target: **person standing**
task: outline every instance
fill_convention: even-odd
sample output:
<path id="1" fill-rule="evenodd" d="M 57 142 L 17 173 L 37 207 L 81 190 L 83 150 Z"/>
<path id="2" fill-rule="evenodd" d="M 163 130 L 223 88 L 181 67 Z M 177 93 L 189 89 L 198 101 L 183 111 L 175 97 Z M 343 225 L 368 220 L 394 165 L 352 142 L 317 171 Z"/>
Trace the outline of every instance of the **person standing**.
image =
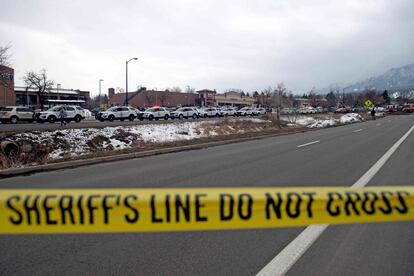
<path id="1" fill-rule="evenodd" d="M 373 107 L 371 111 L 371 114 L 373 118 L 373 120 L 376 120 L 375 113 L 376 115 L 375 107 Z"/>
<path id="2" fill-rule="evenodd" d="M 59 118 L 61 122 L 61 126 L 66 125 L 66 112 L 64 108 L 65 107 L 62 107 L 59 112 Z"/>

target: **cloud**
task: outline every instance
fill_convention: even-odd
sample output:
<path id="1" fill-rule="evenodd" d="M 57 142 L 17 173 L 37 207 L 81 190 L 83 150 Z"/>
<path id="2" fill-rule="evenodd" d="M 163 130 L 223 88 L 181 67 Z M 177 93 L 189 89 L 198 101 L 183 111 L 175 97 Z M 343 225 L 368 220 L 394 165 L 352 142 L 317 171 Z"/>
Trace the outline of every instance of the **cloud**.
<path id="1" fill-rule="evenodd" d="M 85 89 L 97 93 L 99 78 L 105 79 L 103 87 L 125 87 L 125 59 L 137 56 L 140 60 L 129 63 L 129 82 L 131 91 L 139 84 L 160 89 L 178 85 L 223 90 L 236 87 L 250 91 L 259 90 L 282 81 L 294 92 L 303 93 L 315 86 L 324 86 L 338 82 L 352 82 L 403 64 L 411 62 L 414 22 L 411 15 L 414 10 L 414 4 L 407 0 L 381 1 L 307 1 L 303 0 L 279 1 L 185 1 L 48 1 L 6 1 L 5 8 L 0 13 L 0 37 L 12 42 L 17 76 L 21 76 L 25 71 L 46 68 L 51 76 L 64 87 Z"/>

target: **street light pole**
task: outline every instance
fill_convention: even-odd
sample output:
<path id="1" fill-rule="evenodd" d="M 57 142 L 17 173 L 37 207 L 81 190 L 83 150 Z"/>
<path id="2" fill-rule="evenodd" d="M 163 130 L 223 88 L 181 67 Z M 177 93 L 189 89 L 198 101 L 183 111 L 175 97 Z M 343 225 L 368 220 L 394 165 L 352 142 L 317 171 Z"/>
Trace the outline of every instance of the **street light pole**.
<path id="1" fill-rule="evenodd" d="M 101 79 L 99 79 L 99 107 L 101 107 L 101 82 L 105 80 Z"/>
<path id="2" fill-rule="evenodd" d="M 138 58 L 134 57 L 136 58 L 132 58 L 126 61 L 126 90 L 125 105 L 128 106 L 128 63 L 133 60 L 138 60 Z"/>

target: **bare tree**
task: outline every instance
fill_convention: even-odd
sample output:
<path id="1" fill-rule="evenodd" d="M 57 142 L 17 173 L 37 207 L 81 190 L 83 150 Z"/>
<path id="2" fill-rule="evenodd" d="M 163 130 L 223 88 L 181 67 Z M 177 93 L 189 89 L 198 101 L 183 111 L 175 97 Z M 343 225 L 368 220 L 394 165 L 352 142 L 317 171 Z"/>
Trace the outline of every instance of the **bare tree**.
<path id="1" fill-rule="evenodd" d="M 178 86 L 174 86 L 174 87 L 167 89 L 168 91 L 175 92 L 182 92 L 182 89 L 179 87 Z"/>
<path id="2" fill-rule="evenodd" d="M 337 99 L 333 91 L 331 91 L 326 95 L 325 99 L 326 97 L 327 102 L 329 107 L 332 107 L 337 105 Z"/>
<path id="3" fill-rule="evenodd" d="M 146 101 L 148 102 L 148 106 L 151 106 L 152 104 L 152 98 L 150 93 L 148 92 L 146 92 L 145 95 Z"/>
<path id="4" fill-rule="evenodd" d="M 169 92 L 161 92 L 160 97 L 159 95 L 161 106 L 164 106 L 166 100 L 167 100 Z"/>
<path id="5" fill-rule="evenodd" d="M 268 86 L 266 89 L 262 90 L 261 94 L 266 96 L 270 98 L 272 94 L 273 90 L 271 86 Z"/>
<path id="6" fill-rule="evenodd" d="M 12 45 L 8 44 L 4 46 L 0 46 L 0 65 L 6 66 L 10 66 L 11 64 L 10 60 L 11 58 L 11 54 L 9 54 L 9 51 Z M 6 79 L 0 78 L 0 83 L 4 86 L 4 90 L 6 90 L 6 88 L 8 85 Z M 4 93 L 6 93 L 5 91 Z"/>
<path id="7" fill-rule="evenodd" d="M 4 46 L 0 46 L 0 65 L 6 66 L 10 66 L 11 64 L 11 54 L 9 52 L 11 48 L 11 44 L 10 43 Z"/>
<path id="8" fill-rule="evenodd" d="M 195 93 L 195 88 L 193 88 L 188 85 L 187 84 L 185 91 L 187 93 Z"/>
<path id="9" fill-rule="evenodd" d="M 282 106 L 282 103 L 283 97 L 287 97 L 286 92 L 287 94 L 287 90 L 283 82 L 281 83 L 279 83 L 275 89 L 274 89 L 272 97 L 272 101 L 273 105 L 277 108 L 276 117 L 277 125 L 279 129 L 281 127 L 280 120 L 280 110 Z"/>
<path id="10" fill-rule="evenodd" d="M 27 72 L 23 78 L 24 83 L 25 82 L 27 89 L 31 88 L 36 89 L 37 94 L 39 99 L 40 105 L 42 112 L 44 109 L 44 97 L 45 93 L 50 91 L 50 90 L 54 84 L 54 81 L 48 79 L 46 70 L 42 69 L 39 73 L 32 71 Z"/>
<path id="11" fill-rule="evenodd" d="M 279 83 L 272 93 L 272 101 L 274 106 L 277 107 L 282 107 L 283 103 L 283 98 L 286 97 L 287 99 L 287 91 L 288 91 L 283 82 L 281 83 Z"/>

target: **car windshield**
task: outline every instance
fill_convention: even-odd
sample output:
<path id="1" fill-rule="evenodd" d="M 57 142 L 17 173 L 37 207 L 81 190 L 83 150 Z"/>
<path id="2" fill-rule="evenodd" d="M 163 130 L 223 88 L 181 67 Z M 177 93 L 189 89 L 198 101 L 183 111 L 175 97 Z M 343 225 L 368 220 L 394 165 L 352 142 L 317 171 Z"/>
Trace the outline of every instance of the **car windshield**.
<path id="1" fill-rule="evenodd" d="M 112 107 L 107 110 L 107 111 L 111 112 L 119 110 L 118 109 L 118 107 Z"/>

